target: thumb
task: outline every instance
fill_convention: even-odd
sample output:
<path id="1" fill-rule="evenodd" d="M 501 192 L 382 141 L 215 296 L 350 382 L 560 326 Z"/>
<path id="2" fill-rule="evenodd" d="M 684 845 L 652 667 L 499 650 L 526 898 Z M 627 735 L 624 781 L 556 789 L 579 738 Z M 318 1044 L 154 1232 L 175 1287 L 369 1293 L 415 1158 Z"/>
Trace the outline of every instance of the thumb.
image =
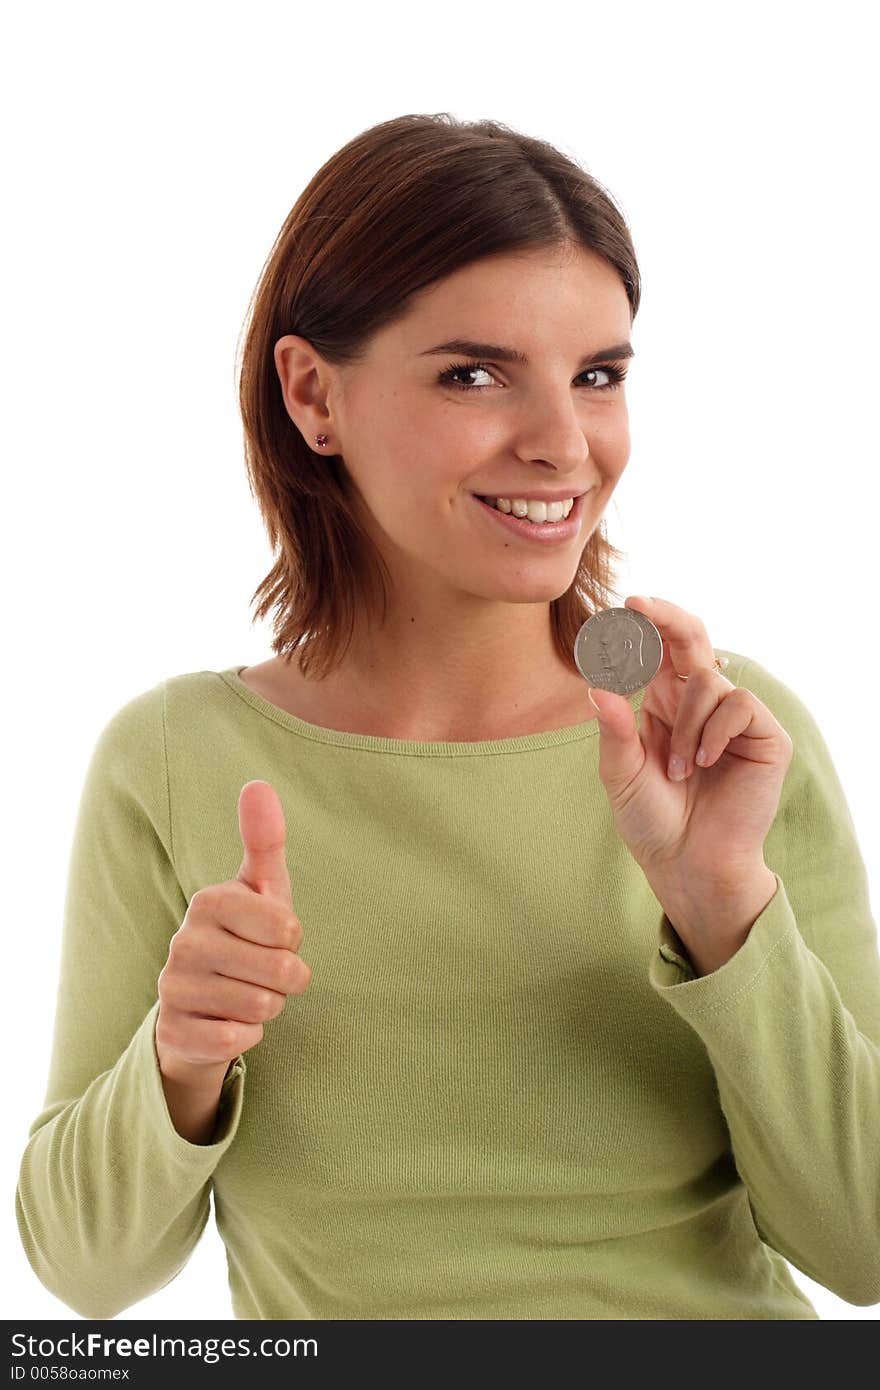
<path id="1" fill-rule="evenodd" d="M 240 793 L 238 805 L 239 828 L 244 850 L 244 856 L 236 878 L 256 891 L 281 900 L 293 910 L 292 892 L 286 859 L 286 824 L 283 808 L 278 794 L 269 782 L 256 780 L 245 784 Z"/>
<path id="2" fill-rule="evenodd" d="M 619 791 L 628 787 L 644 765 L 646 754 L 636 725 L 634 712 L 627 699 L 601 688 L 588 687 L 588 695 L 598 713 L 599 741 L 599 776 L 608 791 Z"/>

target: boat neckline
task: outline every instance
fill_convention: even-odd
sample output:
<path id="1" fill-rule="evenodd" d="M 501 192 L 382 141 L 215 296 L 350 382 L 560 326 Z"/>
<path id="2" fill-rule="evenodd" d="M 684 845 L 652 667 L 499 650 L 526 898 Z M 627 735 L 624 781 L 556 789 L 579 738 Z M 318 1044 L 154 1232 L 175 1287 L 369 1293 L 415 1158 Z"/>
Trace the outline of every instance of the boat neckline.
<path id="1" fill-rule="evenodd" d="M 536 751 L 598 736 L 598 722 L 594 719 L 564 727 L 504 738 L 469 741 L 426 741 L 403 739 L 332 729 L 311 723 L 270 702 L 245 683 L 239 674 L 249 666 L 243 663 L 215 673 L 233 693 L 259 713 L 299 736 L 318 742 L 365 751 L 424 756 L 468 756 Z M 639 710 L 647 686 L 630 697 L 634 712 Z"/>

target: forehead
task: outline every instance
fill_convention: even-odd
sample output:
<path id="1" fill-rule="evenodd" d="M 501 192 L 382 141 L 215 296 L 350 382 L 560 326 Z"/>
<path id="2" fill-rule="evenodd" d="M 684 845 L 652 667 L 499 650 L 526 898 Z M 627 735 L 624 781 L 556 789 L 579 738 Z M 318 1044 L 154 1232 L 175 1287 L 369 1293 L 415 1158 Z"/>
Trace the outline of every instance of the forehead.
<path id="1" fill-rule="evenodd" d="M 526 338 L 536 343 L 559 333 L 577 337 L 579 347 L 590 348 L 602 340 L 626 339 L 632 326 L 629 299 L 617 270 L 596 254 L 581 247 L 557 247 L 508 252 L 469 263 L 412 297 L 406 315 L 386 330 L 388 339 L 418 349 L 450 336 L 509 341 L 516 347 L 526 347 Z"/>

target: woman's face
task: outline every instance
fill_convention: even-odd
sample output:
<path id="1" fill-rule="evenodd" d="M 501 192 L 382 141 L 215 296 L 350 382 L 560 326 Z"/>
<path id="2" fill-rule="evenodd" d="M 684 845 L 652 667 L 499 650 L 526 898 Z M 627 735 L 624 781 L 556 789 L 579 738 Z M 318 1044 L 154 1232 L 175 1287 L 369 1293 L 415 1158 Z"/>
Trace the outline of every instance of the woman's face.
<path id="1" fill-rule="evenodd" d="M 467 594 L 496 601 L 535 603 L 557 598 L 570 587 L 581 555 L 629 459 L 630 441 L 624 386 L 613 379 L 628 366 L 620 347 L 629 343 L 631 324 L 629 300 L 618 274 L 597 256 L 578 248 L 507 253 L 468 265 L 413 298 L 403 318 L 375 334 L 365 360 L 353 367 L 329 369 L 329 449 L 341 454 L 359 495 L 363 524 L 387 562 L 397 593 L 437 601 Z M 575 534 L 543 544 L 504 524 L 476 496 L 519 498 L 548 492 L 581 499 Z M 456 340 L 517 350 L 528 362 L 504 361 L 497 352 L 437 349 Z M 484 364 L 470 370 L 459 367 L 470 359 Z"/>

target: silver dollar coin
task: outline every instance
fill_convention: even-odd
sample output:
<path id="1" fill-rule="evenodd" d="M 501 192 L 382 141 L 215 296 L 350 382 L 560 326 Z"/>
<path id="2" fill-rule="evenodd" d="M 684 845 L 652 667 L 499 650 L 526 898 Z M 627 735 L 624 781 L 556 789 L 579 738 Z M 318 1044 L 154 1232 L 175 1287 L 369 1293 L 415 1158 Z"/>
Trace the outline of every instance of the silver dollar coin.
<path id="1" fill-rule="evenodd" d="M 589 685 L 626 696 L 636 693 L 648 685 L 657 673 L 662 663 L 663 649 L 661 634 L 654 624 L 640 612 L 624 607 L 611 607 L 597 612 L 582 625 L 577 634 L 574 646 L 575 661 L 580 672 Z"/>

